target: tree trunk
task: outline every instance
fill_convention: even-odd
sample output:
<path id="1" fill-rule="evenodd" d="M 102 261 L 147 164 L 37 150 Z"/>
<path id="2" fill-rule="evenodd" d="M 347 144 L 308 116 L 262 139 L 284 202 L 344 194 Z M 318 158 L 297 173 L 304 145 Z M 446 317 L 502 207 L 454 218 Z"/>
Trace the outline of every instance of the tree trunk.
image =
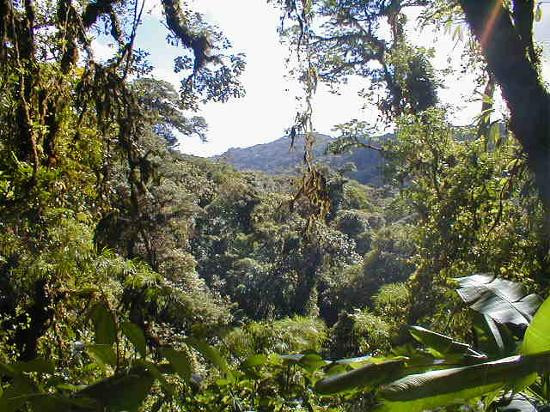
<path id="1" fill-rule="evenodd" d="M 536 63 L 530 59 L 530 52 L 523 38 L 526 34 L 525 30 L 519 33 L 521 25 L 512 21 L 511 13 L 502 5 L 503 0 L 482 1 L 478 0 L 459 0 L 472 31 L 480 43 L 490 71 L 501 88 L 503 96 L 507 103 L 511 116 L 510 128 L 520 143 L 527 158 L 527 162 L 534 175 L 541 199 L 546 211 L 547 221 L 550 216 L 550 96 L 542 82 Z M 532 27 L 528 29 L 531 37 Z"/>

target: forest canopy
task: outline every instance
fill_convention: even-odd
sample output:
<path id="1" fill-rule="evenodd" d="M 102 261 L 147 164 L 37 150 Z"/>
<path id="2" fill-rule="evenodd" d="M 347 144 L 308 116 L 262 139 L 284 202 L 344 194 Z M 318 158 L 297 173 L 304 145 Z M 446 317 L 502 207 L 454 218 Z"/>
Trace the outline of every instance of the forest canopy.
<path id="1" fill-rule="evenodd" d="M 235 52 L 229 39 L 186 1 L 160 0 L 161 24 L 168 30 L 167 43 L 181 47 L 172 67 L 182 77 L 178 90 L 169 82 L 153 77 L 147 51 L 135 45 L 148 0 L 0 0 L 0 411 L 348 411 L 365 410 L 532 411 L 550 408 L 550 94 L 541 73 L 543 46 L 533 39 L 533 24 L 543 19 L 541 2 L 533 0 L 269 0 L 281 13 L 280 33 L 296 63 L 287 69 L 303 84 L 303 95 L 288 131 L 289 151 L 303 141 L 303 163 L 299 176 L 241 172 L 225 162 L 181 154 L 176 145 L 189 136 L 207 137 L 207 121 L 197 112 L 204 101 L 224 102 L 244 95 L 245 56 Z M 378 139 L 367 120 L 355 119 L 337 126 L 329 149 L 335 156 L 348 150 L 375 150 L 381 157 L 383 180 L 366 186 L 351 178 L 347 166 L 336 170 L 315 160 L 314 94 L 321 83 L 337 88 L 352 76 L 365 82 L 361 97 L 378 108 L 378 123 L 392 127 L 394 133 Z M 408 23 L 411 7 L 419 14 L 417 25 L 463 36 L 464 62 L 483 89 L 480 113 L 470 125 L 458 127 L 439 98 L 443 78 L 433 64 L 433 51 L 415 45 Z M 103 62 L 96 58 L 93 40 L 107 37 L 117 51 Z M 499 120 L 495 101 L 501 97 L 507 109 Z"/>

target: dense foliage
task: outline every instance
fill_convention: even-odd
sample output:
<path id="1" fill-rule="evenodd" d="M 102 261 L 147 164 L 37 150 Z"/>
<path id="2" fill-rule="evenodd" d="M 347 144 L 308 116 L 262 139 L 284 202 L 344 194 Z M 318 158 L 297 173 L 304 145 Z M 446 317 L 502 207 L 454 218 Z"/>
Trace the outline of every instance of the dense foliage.
<path id="1" fill-rule="evenodd" d="M 312 160 L 311 104 L 290 131 L 290 141 L 305 137 L 303 178 L 238 171 L 223 162 L 182 155 L 175 148 L 179 136 L 206 135 L 206 120 L 190 114 L 201 100 L 224 101 L 244 93 L 238 79 L 244 67 L 243 56 L 227 54 L 229 43 L 220 32 L 177 1 L 162 0 L 164 23 L 171 33 L 169 41 L 184 47 L 175 64 L 185 74 L 179 92 L 166 82 L 150 78 L 146 53 L 133 46 L 144 8 L 139 1 L 47 2 L 0 0 L 0 273 L 0 411 L 20 411 L 381 410 L 541 410 L 550 403 L 549 203 L 537 143 L 546 154 L 549 129 L 542 119 L 548 94 L 541 82 L 528 77 L 538 70 L 539 56 L 528 34 L 537 15 L 535 2 L 495 2 L 495 31 L 525 52 L 517 58 L 534 94 L 534 114 L 529 116 L 492 40 L 480 43 L 489 65 L 479 75 L 500 84 L 511 109 L 509 123 L 490 122 L 491 105 L 473 126 L 455 128 L 437 99 L 438 81 L 427 50 L 413 46 L 406 36 L 406 6 L 433 6 L 420 16 L 424 21 L 438 24 L 465 16 L 475 36 L 481 37 L 477 13 L 484 16 L 488 10 L 470 1 L 280 1 L 288 26 L 282 25 L 282 35 L 308 57 L 304 80 L 309 101 L 319 80 L 336 86 L 352 74 L 372 80 L 364 95 L 377 101 L 383 122 L 394 122 L 395 137 L 374 141 L 367 124 L 354 120 L 337 128 L 342 135 L 330 145 L 333 151 L 374 150 L 384 163 L 385 185 L 366 186 Z M 104 64 L 94 61 L 91 37 L 109 35 L 119 51 Z M 381 25 L 390 27 L 388 39 L 382 34 Z"/>

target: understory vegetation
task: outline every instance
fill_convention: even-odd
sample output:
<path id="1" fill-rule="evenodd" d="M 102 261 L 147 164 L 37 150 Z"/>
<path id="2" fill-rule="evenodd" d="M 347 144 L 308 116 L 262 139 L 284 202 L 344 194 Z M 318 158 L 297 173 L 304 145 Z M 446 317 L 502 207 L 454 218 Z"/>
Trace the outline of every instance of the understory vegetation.
<path id="1" fill-rule="evenodd" d="M 550 168 L 550 98 L 539 73 L 541 50 L 532 40 L 532 27 L 540 17 L 540 5 L 532 1 L 270 1 L 284 12 L 281 34 L 301 58 L 297 70 L 305 88 L 305 107 L 289 130 L 290 140 L 304 139 L 303 174 L 297 177 L 238 171 L 227 163 L 180 154 L 177 139 L 208 132 L 205 119 L 190 114 L 204 101 L 224 102 L 244 94 L 239 78 L 244 69 L 244 56 L 234 53 L 224 35 L 179 1 L 162 0 L 163 22 L 170 33 L 169 41 L 183 48 L 175 67 L 184 77 L 179 91 L 168 82 L 152 78 L 146 52 L 133 46 L 143 13 L 142 1 L 0 1 L 0 411 L 531 411 L 550 409 Z M 312 157 L 311 99 L 320 81 L 336 87 L 353 74 L 369 81 L 363 97 L 376 101 L 381 121 L 394 126 L 395 134 L 377 140 L 368 124 L 356 120 L 339 126 L 330 150 L 336 155 L 349 149 L 380 151 L 384 182 L 376 186 L 360 184 L 343 171 L 317 164 Z M 407 6 L 423 7 L 419 20 L 444 30 L 466 21 L 472 31 L 464 59 L 470 59 L 484 91 L 482 114 L 470 126 L 456 127 L 438 96 L 440 74 L 430 64 L 431 51 L 414 46 L 407 37 Z M 93 58 L 92 37 L 109 36 L 117 49 L 111 60 L 99 63 Z M 496 85 L 510 108 L 503 121 L 491 118 Z M 493 38 L 480 42 L 480 21 L 496 9 Z M 511 76 L 497 41 L 523 52 L 509 57 L 521 71 Z M 388 38 L 380 37 L 382 23 L 390 26 Z"/>

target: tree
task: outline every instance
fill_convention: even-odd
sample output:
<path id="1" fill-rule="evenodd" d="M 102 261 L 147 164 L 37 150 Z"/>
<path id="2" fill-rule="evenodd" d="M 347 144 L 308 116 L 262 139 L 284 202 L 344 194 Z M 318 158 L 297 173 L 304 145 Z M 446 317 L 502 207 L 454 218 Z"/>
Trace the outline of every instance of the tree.
<path id="1" fill-rule="evenodd" d="M 177 146 L 178 140 L 176 133 L 185 136 L 197 135 L 202 141 L 206 140 L 207 125 L 205 119 L 199 116 L 187 117 L 184 113 L 186 108 L 177 92 L 172 85 L 168 82 L 151 78 L 140 78 L 133 82 L 131 86 L 134 92 L 138 95 L 139 103 L 145 111 L 144 113 L 149 117 L 149 122 L 152 127 L 152 132 L 166 140 L 167 144 L 171 147 Z"/>
<path id="2" fill-rule="evenodd" d="M 404 113 L 418 113 L 438 103 L 436 88 L 438 84 L 426 50 L 415 47 L 406 39 L 405 30 L 407 19 L 404 8 L 425 3 L 425 1 L 374 1 L 352 0 L 341 1 L 321 0 L 301 4 L 293 1 L 285 2 L 289 17 L 295 19 L 299 24 L 298 28 L 292 27 L 282 33 L 298 48 L 305 48 L 318 79 L 335 88 L 351 76 L 360 76 L 370 80 L 370 85 L 365 90 L 361 91 L 361 95 L 374 103 L 386 121 L 390 120 Z M 389 27 L 389 35 L 383 35 L 382 25 Z"/>
<path id="3" fill-rule="evenodd" d="M 540 53 L 533 39 L 533 26 L 537 4 L 535 0 L 490 1 L 462 0 L 454 2 L 443 2 L 436 0 L 398 0 L 376 1 L 319 0 L 302 3 L 295 1 L 280 2 L 288 17 L 297 22 L 299 28 L 290 29 L 285 33 L 291 36 L 299 47 L 308 47 L 320 80 L 332 83 L 340 81 L 351 75 L 367 76 L 375 85 L 382 81 L 388 89 L 391 99 L 389 114 L 394 119 L 406 111 L 400 101 L 409 99 L 408 107 L 417 113 L 435 104 L 434 83 L 427 60 L 429 56 L 424 49 L 415 51 L 407 44 L 403 27 L 406 17 L 404 11 L 411 6 L 423 7 L 432 16 L 432 20 L 457 18 L 461 11 L 477 40 L 485 58 L 489 73 L 499 86 L 510 110 L 510 128 L 520 143 L 533 173 L 545 208 L 550 211 L 550 170 L 548 166 L 550 157 L 550 97 L 540 75 Z M 389 38 L 381 36 L 379 28 L 384 19 L 390 28 Z M 377 60 L 379 67 L 368 64 Z M 398 64 L 404 57 L 407 64 Z M 397 51 L 404 47 L 404 55 Z"/>
<path id="4" fill-rule="evenodd" d="M 521 144 L 529 165 L 534 174 L 541 199 L 547 211 L 548 220 L 550 217 L 550 95 L 540 76 L 540 55 L 533 41 L 533 24 L 535 20 L 536 1 L 532 0 L 514 0 L 510 2 L 499 0 L 490 1 L 460 0 L 459 2 L 470 28 L 476 37 L 485 57 L 489 69 L 499 86 L 510 110 L 510 127 L 515 136 Z"/>
<path id="5" fill-rule="evenodd" d="M 490 256 L 502 246 L 499 258 L 511 263 L 513 254 L 504 257 L 511 249 L 504 243 L 492 250 L 483 246 L 496 227 L 502 237 L 504 230 L 509 240 L 517 237 L 533 243 L 534 259 L 528 270 L 529 275 L 545 286 L 550 248 L 550 213 L 548 198 L 550 129 L 548 123 L 549 98 L 540 75 L 540 53 L 534 43 L 532 30 L 537 6 L 536 1 L 411 1 L 399 0 L 377 1 L 319 0 L 309 2 L 288 1 L 280 2 L 291 25 L 283 32 L 308 59 L 309 67 L 303 76 L 306 86 L 319 80 L 334 85 L 352 75 L 366 76 L 373 84 L 384 84 L 390 95 L 389 105 L 383 100 L 379 108 L 396 127 L 397 145 L 385 144 L 378 148 L 365 140 L 372 132 L 361 122 L 351 122 L 341 127 L 343 138 L 352 145 L 379 149 L 400 174 L 397 178 L 409 203 L 413 205 L 413 217 L 423 229 L 417 232 L 416 245 L 424 258 L 416 262 L 415 282 L 424 283 L 426 294 L 432 294 L 436 277 L 442 281 L 459 273 L 447 270 L 460 261 L 484 265 L 494 260 Z M 486 57 L 486 70 L 489 75 L 486 92 L 492 94 L 493 82 L 500 86 L 510 110 L 510 129 L 521 145 L 516 152 L 510 144 L 507 149 L 491 151 L 498 142 L 490 142 L 491 136 L 500 126 L 488 124 L 487 103 L 482 109 L 477 131 L 454 130 L 441 122 L 441 118 L 433 108 L 438 101 L 427 99 L 432 104 L 416 105 L 419 96 L 429 96 L 437 84 L 429 74 L 429 51 L 410 47 L 404 27 L 407 7 L 421 8 L 423 19 L 441 27 L 456 20 L 465 19 L 478 39 L 480 49 Z M 530 216 L 530 235 L 515 229 L 518 205 L 525 205 Z M 529 200 L 529 181 L 533 181 L 538 189 L 540 204 Z M 485 146 L 454 144 L 476 137 L 485 139 Z M 418 77 L 412 55 L 427 63 Z M 491 183 L 487 178 L 499 169 L 510 178 L 498 181 L 496 175 Z M 460 185 L 473 185 L 470 189 L 471 203 L 460 190 Z M 485 250 L 480 259 L 468 257 L 468 251 Z M 479 61 L 481 54 L 475 50 L 469 54 L 470 61 Z M 522 166 L 524 157 L 532 176 L 526 177 Z M 508 164 L 503 163 L 497 152 L 511 157 Z M 499 229 L 507 215 L 510 219 L 507 229 Z M 496 204 L 480 214 L 481 198 L 484 206 Z M 514 206 L 508 209 L 506 204 L 517 196 Z M 484 156 L 490 162 L 477 163 Z M 544 219 L 539 218 L 541 203 Z M 456 168 L 458 159 L 465 163 Z M 460 152 L 467 147 L 468 156 Z M 513 193 L 523 184 L 522 191 Z M 371 89 L 368 94 L 378 96 Z M 510 50 L 502 44 L 511 44 Z"/>

